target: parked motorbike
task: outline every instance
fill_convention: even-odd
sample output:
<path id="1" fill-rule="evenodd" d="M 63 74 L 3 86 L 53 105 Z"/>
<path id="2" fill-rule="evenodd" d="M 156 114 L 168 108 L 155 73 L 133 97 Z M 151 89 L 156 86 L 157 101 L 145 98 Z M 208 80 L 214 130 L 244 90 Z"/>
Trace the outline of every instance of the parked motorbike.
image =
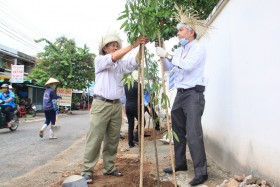
<path id="1" fill-rule="evenodd" d="M 7 126 L 6 120 L 6 116 L 2 111 L 2 104 L 6 103 L 2 100 L 0 100 L 0 129 L 7 128 L 11 129 L 10 130 L 10 131 L 14 131 L 18 128 L 19 124 L 19 113 L 17 107 L 17 105 L 14 109 L 13 107 L 13 111 L 11 115 L 12 125 L 10 128 Z"/>
<path id="2" fill-rule="evenodd" d="M 24 113 L 29 114 L 33 117 L 37 116 L 36 115 L 36 106 L 30 103 L 26 102 L 22 102 L 21 104 L 20 102 L 20 110 L 26 112 Z"/>

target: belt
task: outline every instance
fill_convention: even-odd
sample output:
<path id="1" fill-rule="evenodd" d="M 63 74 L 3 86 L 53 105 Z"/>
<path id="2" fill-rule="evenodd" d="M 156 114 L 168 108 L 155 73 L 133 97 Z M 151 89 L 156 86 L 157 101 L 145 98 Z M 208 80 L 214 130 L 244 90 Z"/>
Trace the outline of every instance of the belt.
<path id="1" fill-rule="evenodd" d="M 185 89 L 183 88 L 179 88 L 178 87 L 177 92 L 181 92 L 181 93 L 186 91 L 195 90 L 195 87 L 191 87 L 193 88 L 189 88 Z"/>
<path id="2" fill-rule="evenodd" d="M 107 99 L 101 96 L 96 96 L 95 94 L 94 99 L 95 99 L 107 102 L 114 103 L 118 103 L 121 101 L 118 99 L 113 100 Z"/>

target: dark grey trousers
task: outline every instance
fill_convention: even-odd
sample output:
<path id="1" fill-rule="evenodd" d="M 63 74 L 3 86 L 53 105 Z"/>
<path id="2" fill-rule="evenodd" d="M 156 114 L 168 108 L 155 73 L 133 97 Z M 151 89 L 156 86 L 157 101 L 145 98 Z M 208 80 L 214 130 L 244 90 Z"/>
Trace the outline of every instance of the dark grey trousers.
<path id="1" fill-rule="evenodd" d="M 206 175 L 207 173 L 207 165 L 206 156 L 203 138 L 203 133 L 201 123 L 201 117 L 203 113 L 205 104 L 204 93 L 199 93 L 194 90 L 191 90 L 183 92 L 177 92 L 177 93 L 172 109 L 171 113 L 172 123 L 172 129 L 178 136 L 179 142 L 174 139 L 175 163 L 175 167 L 182 167 L 186 166 L 186 142 L 188 145 L 193 163 L 195 174 L 195 176 Z"/>

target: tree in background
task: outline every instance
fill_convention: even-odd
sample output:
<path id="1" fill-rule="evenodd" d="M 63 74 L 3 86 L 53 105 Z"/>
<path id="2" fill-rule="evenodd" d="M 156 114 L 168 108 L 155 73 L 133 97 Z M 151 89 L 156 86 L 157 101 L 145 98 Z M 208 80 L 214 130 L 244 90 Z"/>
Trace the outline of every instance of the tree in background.
<path id="1" fill-rule="evenodd" d="M 44 38 L 35 41 L 38 43 L 45 41 L 48 44 L 44 47 L 44 51 L 38 54 L 39 62 L 29 75 L 28 77 L 37 81 L 36 84 L 40 86 L 44 86 L 44 84 L 50 77 L 54 77 L 60 81 L 63 88 L 71 88 L 81 90 L 87 87 L 87 84 L 94 80 L 94 67 L 93 60 L 96 55 L 89 53 L 89 49 L 85 44 L 83 48 L 77 47 L 73 39 L 68 39 L 65 37 L 60 37 L 53 43 Z"/>

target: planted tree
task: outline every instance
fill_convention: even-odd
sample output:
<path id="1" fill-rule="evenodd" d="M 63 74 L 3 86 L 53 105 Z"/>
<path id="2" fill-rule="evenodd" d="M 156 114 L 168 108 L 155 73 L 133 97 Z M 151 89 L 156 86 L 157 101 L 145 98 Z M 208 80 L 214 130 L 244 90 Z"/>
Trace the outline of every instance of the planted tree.
<path id="1" fill-rule="evenodd" d="M 121 12 L 124 13 L 117 19 L 126 19 L 120 28 L 124 28 L 127 33 L 129 40 L 132 41 L 139 35 L 148 36 L 151 41 L 155 40 L 160 26 L 165 25 L 161 23 L 154 20 L 154 19 L 159 13 L 160 4 L 164 5 L 164 1 L 148 1 L 142 0 L 144 1 L 138 1 L 128 2 L 125 7 L 125 11 Z M 144 156 L 143 158 L 144 146 L 144 119 L 142 119 L 141 145 L 140 180 L 140 186 L 143 186 L 143 164 Z M 141 68 L 140 69 L 141 73 L 142 85 L 144 82 L 144 59 L 142 56 Z M 173 151 L 171 147 L 170 151 L 172 166 L 174 167 Z M 142 100 L 142 118 L 144 118 L 143 102 Z M 173 174 L 174 184 L 176 187 L 176 181 L 175 174 Z M 170 125 L 168 125 L 168 131 L 170 135 Z M 158 164 L 157 166 L 157 175 L 159 179 L 158 168 Z M 141 95 L 143 95 L 143 87 L 141 90 Z M 144 46 L 142 46 L 142 51 L 144 51 Z M 163 97 L 164 99 L 168 99 L 167 97 Z M 157 154 L 156 156 L 156 162 L 157 160 Z M 167 122 L 169 123 L 169 119 Z M 158 184 L 159 187 L 159 181 Z M 155 149 L 156 151 L 156 146 Z"/>
<path id="2" fill-rule="evenodd" d="M 156 41 L 161 48 L 162 44 L 162 41 L 170 39 L 172 37 L 176 36 L 177 31 L 176 26 L 178 22 L 174 19 L 175 5 L 184 6 L 191 10 L 195 12 L 199 19 L 205 19 L 209 14 L 213 8 L 216 4 L 218 0 L 175 0 L 171 1 L 167 0 L 132 0 L 126 2 L 125 9 L 121 14 L 118 20 L 124 20 L 124 21 L 121 27 L 127 34 L 129 42 L 134 41 L 139 35 L 148 36 L 151 42 Z M 168 113 L 169 101 L 166 92 L 164 77 L 163 66 L 161 62 L 162 70 L 162 84 L 163 92 L 161 98 L 161 104 L 162 108 L 166 109 L 166 113 L 169 139 L 171 139 L 171 133 L 169 121 L 169 117 Z M 176 187 L 176 182 L 175 171 L 173 155 L 173 151 L 170 140 L 170 152 L 171 162 L 173 173 L 173 182 Z M 143 153 L 141 149 L 140 181 L 140 187 L 143 183 L 142 172 L 141 168 L 143 164 L 142 162 Z M 144 61 L 142 57 L 141 67 L 140 70 L 142 74 L 142 83 L 144 83 Z M 152 87 L 153 92 L 162 87 L 157 84 L 152 84 L 153 88 Z M 177 135 L 173 132 L 173 137 L 178 140 Z M 149 70 L 147 70 L 146 75 L 149 75 Z M 149 67 L 150 63 L 145 66 Z M 143 146 L 143 142 L 141 142 L 141 146 Z M 142 130 L 144 127 L 142 124 Z"/>

